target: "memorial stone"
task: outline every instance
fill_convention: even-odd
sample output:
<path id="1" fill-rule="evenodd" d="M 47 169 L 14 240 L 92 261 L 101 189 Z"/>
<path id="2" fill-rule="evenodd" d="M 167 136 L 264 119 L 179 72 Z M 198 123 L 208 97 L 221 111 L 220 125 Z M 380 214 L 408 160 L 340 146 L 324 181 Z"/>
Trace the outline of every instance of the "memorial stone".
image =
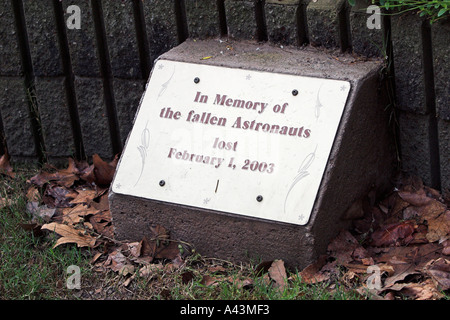
<path id="1" fill-rule="evenodd" d="M 243 41 L 229 43 L 219 40 L 193 41 L 189 40 L 159 57 L 155 64 L 112 183 L 109 197 L 116 238 L 120 240 L 136 240 L 148 235 L 153 225 L 161 225 L 170 231 L 171 238 L 189 243 L 201 254 L 236 261 L 283 259 L 288 265 L 304 267 L 324 252 L 330 239 L 349 224 L 349 220 L 342 219 L 349 207 L 373 189 L 386 187 L 389 181 L 392 156 L 387 114 L 383 111 L 383 98 L 378 89 L 381 63 L 377 60 L 351 63 L 352 57 L 343 55 L 339 62 L 318 49 L 277 48 L 269 45 Z"/>

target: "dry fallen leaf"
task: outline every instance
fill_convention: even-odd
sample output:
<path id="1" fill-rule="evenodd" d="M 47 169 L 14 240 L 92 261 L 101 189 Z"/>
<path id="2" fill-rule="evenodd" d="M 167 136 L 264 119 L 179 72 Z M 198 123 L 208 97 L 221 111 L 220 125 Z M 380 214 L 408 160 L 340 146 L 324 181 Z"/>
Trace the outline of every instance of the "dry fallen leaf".
<path id="1" fill-rule="evenodd" d="M 13 169 L 10 163 L 10 158 L 7 152 L 1 156 L 0 159 L 0 173 L 4 174 L 10 177 L 10 178 L 14 178 L 15 176 L 15 172 L 14 174 Z"/>
<path id="2" fill-rule="evenodd" d="M 95 238 L 91 236 L 86 234 L 82 234 L 82 232 L 70 226 L 53 222 L 48 224 L 44 224 L 40 229 L 52 231 L 62 236 L 56 242 L 55 247 L 65 243 L 76 243 L 78 247 L 94 247 L 96 240 Z"/>
<path id="3" fill-rule="evenodd" d="M 45 172 L 47 171 L 42 171 L 36 175 L 32 177 L 29 181 L 31 183 L 41 187 L 48 182 L 53 181 L 57 184 L 61 186 L 67 187 L 71 187 L 75 181 L 79 179 L 77 174 L 79 171 L 74 160 L 69 157 L 69 166 L 65 169 L 59 170 L 53 173 Z"/>
<path id="4" fill-rule="evenodd" d="M 287 284 L 287 276 L 283 260 L 274 260 L 268 272 L 271 279 L 275 280 L 275 287 L 282 291 L 284 290 Z"/>
<path id="5" fill-rule="evenodd" d="M 98 210 L 92 207 L 88 207 L 87 205 L 83 204 L 79 204 L 73 208 L 69 208 L 63 209 L 63 222 L 70 224 L 75 224 L 84 221 L 84 217 L 90 215 L 95 215 L 98 211 Z"/>
<path id="6" fill-rule="evenodd" d="M 322 255 L 312 264 L 311 264 L 305 268 L 298 274 L 302 282 L 309 284 L 317 283 L 320 282 L 328 280 L 330 278 L 330 274 L 320 272 L 321 268 L 326 264 L 327 255 Z"/>
<path id="7" fill-rule="evenodd" d="M 435 282 L 438 289 L 445 291 L 450 289 L 450 260 L 441 258 L 434 260 L 430 261 L 425 267 L 426 273 L 430 275 L 433 281 Z"/>
<path id="8" fill-rule="evenodd" d="M 117 155 L 116 157 L 112 162 L 108 163 L 102 159 L 101 159 L 99 155 L 95 154 L 94 153 L 93 158 L 94 171 L 95 180 L 94 182 L 98 185 L 108 185 L 112 182 L 114 175 L 116 167 L 117 161 Z"/>
<path id="9" fill-rule="evenodd" d="M 407 221 L 403 221 L 385 226 L 379 229 L 372 233 L 371 238 L 371 245 L 378 247 L 388 246 L 402 244 L 406 244 L 413 239 L 412 236 L 415 230 L 415 225 L 413 221 L 409 220 Z"/>
<path id="10" fill-rule="evenodd" d="M 96 190 L 88 189 L 77 189 L 76 192 L 76 194 L 73 200 L 70 201 L 71 204 L 80 204 L 82 203 L 87 204 L 89 205 L 97 195 L 97 191 Z"/>
<path id="11" fill-rule="evenodd" d="M 410 191 L 398 191 L 398 195 L 405 201 L 415 206 L 421 206 L 426 205 L 433 200 L 432 198 L 428 197 L 424 189 L 423 188 L 414 192 Z"/>
<path id="12" fill-rule="evenodd" d="M 54 215 L 55 215 L 56 209 L 54 208 L 48 208 L 47 205 L 40 206 L 38 202 L 34 201 L 26 204 L 26 209 L 28 213 L 32 215 L 33 218 L 40 218 L 44 220 L 45 222 L 49 222 Z"/>
<path id="13" fill-rule="evenodd" d="M 39 191 L 35 186 L 31 186 L 28 190 L 26 196 L 28 202 L 40 202 L 41 200 L 41 196 Z"/>

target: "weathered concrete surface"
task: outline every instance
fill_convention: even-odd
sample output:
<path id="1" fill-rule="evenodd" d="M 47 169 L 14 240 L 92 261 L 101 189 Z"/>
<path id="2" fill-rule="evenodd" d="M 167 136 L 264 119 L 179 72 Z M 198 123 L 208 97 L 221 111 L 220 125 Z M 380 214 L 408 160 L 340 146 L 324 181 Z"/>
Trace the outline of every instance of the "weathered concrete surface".
<path id="1" fill-rule="evenodd" d="M 273 222 L 173 204 L 159 202 L 117 194 L 110 192 L 110 205 L 117 240 L 139 240 L 149 232 L 149 227 L 158 224 L 170 230 L 172 239 L 182 240 L 192 244 L 199 253 L 234 261 L 283 259 L 289 266 L 304 267 L 315 260 L 319 254 L 324 253 L 329 242 L 341 229 L 348 227 L 349 223 L 341 218 L 351 204 L 365 195 L 372 187 L 379 187 L 383 193 L 390 177 L 394 152 L 392 147 L 388 125 L 388 114 L 384 112 L 385 101 L 377 90 L 380 61 L 347 63 L 354 58 L 343 54 L 338 61 L 325 53 L 313 48 L 301 50 L 291 47 L 281 49 L 270 45 L 243 41 L 230 43 L 214 41 L 188 41 L 161 56 L 163 59 L 272 72 L 344 80 L 350 81 L 352 88 L 330 156 L 309 223 L 303 226 Z M 199 60 L 207 54 L 214 56 L 210 60 Z M 234 47 L 231 52 L 224 49 L 230 44 Z"/>

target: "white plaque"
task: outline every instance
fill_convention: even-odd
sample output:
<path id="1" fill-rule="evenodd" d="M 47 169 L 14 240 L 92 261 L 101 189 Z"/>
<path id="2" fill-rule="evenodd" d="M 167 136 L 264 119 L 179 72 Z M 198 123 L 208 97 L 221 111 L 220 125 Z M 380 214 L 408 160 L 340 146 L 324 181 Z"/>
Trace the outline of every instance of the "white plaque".
<path id="1" fill-rule="evenodd" d="M 218 211 L 300 225 L 308 222 L 346 102 L 350 87 L 350 82 L 196 64 L 159 60 L 154 68 L 117 170 L 111 190 L 116 193 Z"/>

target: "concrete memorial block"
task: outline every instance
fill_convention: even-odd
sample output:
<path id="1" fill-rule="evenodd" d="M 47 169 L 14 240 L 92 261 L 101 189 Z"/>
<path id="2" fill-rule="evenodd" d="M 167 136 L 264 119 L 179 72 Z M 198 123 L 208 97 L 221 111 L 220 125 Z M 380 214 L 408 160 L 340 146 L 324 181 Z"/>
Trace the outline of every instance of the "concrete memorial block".
<path id="1" fill-rule="evenodd" d="M 282 259 L 289 265 L 306 266 L 323 253 L 330 239 L 350 223 L 341 218 L 351 204 L 362 197 L 374 186 L 384 186 L 389 177 L 392 158 L 387 118 L 377 90 L 379 61 L 340 63 L 314 48 L 298 50 L 293 47 L 287 50 L 252 42 L 233 42 L 233 52 L 226 52 L 227 43 L 214 40 L 202 41 L 189 40 L 160 57 L 154 67 L 111 187 L 109 199 L 117 239 L 139 239 L 149 233 L 152 225 L 161 225 L 170 230 L 172 238 L 189 242 L 202 254 L 238 261 L 253 259 Z M 347 56 L 340 61 L 349 62 L 352 58 Z M 205 56 L 213 57 L 202 61 Z"/>

